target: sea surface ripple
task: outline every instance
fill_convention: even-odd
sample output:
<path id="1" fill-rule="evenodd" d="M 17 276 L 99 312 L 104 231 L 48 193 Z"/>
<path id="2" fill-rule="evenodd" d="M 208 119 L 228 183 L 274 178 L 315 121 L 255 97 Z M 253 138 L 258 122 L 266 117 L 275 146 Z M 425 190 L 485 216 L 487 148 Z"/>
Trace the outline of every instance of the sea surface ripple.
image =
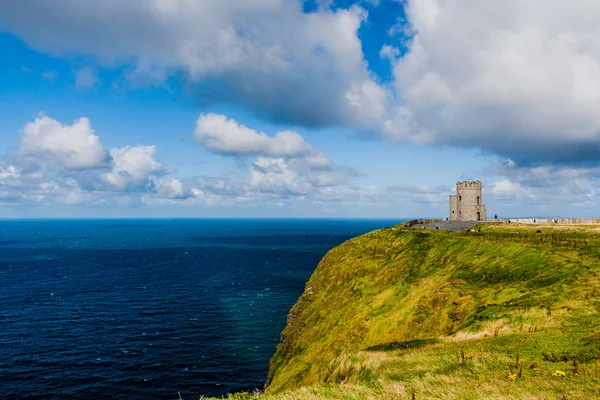
<path id="1" fill-rule="evenodd" d="M 286 321 L 287 313 L 297 299 L 318 262 L 329 249 L 354 236 L 400 222 L 385 220 L 0 220 L 0 398 L 31 399 L 179 399 L 178 392 L 186 399 L 198 399 L 201 395 L 220 396 L 231 392 L 262 388 L 267 375 L 269 361 Z"/>

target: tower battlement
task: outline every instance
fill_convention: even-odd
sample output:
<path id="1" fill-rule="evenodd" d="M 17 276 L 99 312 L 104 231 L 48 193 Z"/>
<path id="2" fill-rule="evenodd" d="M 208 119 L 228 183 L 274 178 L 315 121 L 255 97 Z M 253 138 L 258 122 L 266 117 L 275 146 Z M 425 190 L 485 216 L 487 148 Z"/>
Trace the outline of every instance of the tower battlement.
<path id="1" fill-rule="evenodd" d="M 457 190 L 464 189 L 476 189 L 481 190 L 482 188 L 482 182 L 480 181 L 474 181 L 469 180 L 465 181 L 457 182 L 456 185 Z"/>

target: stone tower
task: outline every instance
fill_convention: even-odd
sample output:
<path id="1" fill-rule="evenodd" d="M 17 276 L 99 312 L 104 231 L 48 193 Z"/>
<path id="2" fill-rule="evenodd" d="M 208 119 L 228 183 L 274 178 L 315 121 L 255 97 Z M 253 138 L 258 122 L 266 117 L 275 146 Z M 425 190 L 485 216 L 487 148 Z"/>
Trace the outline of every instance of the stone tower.
<path id="1" fill-rule="evenodd" d="M 450 195 L 450 220 L 469 221 L 486 221 L 486 208 L 483 204 L 482 197 L 482 185 L 481 181 L 468 181 L 456 182 L 456 195 Z"/>

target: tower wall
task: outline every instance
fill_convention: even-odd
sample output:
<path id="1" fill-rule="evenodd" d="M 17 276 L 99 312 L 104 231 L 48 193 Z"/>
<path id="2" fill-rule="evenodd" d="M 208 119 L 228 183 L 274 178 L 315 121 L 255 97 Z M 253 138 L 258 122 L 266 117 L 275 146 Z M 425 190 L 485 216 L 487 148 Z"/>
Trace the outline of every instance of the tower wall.
<path id="1" fill-rule="evenodd" d="M 457 194 L 456 206 L 457 216 L 456 220 L 474 221 L 486 219 L 486 209 L 483 204 L 482 191 L 482 183 L 479 181 L 465 181 L 461 182 L 458 182 L 456 186 Z"/>

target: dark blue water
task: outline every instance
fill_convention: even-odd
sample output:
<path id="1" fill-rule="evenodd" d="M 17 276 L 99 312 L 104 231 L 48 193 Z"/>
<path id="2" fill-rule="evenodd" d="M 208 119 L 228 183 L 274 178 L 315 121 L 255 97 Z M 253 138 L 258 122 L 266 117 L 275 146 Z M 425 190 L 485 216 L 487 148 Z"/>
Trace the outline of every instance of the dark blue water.
<path id="1" fill-rule="evenodd" d="M 269 361 L 286 321 L 287 313 L 303 290 L 305 283 L 327 250 L 352 237 L 400 221 L 327 220 L 56 220 L 52 221 L 0 221 L 0 398 L 89 399 L 178 399 L 178 391 L 186 399 L 197 399 L 201 395 L 216 395 L 262 387 L 267 375 Z"/>

